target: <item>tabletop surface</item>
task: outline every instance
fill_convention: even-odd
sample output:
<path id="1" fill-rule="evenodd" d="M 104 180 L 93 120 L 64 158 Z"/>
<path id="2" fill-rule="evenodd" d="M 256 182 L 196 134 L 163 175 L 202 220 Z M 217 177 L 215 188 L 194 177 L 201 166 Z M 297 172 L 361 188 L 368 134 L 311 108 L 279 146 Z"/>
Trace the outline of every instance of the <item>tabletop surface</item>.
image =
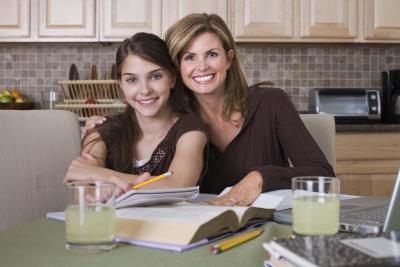
<path id="1" fill-rule="evenodd" d="M 37 267 L 55 266 L 59 267 L 68 266 L 83 266 L 88 267 L 93 266 L 97 267 L 106 266 L 199 266 L 263 266 L 263 263 L 266 259 L 266 253 L 261 244 L 275 237 L 282 238 L 287 237 L 291 232 L 291 227 L 271 222 L 262 226 L 264 233 L 260 236 L 239 246 L 217 255 L 212 254 L 208 250 L 209 244 L 204 246 L 180 253 L 130 245 L 118 244 L 112 251 L 98 254 L 87 255 L 75 253 L 65 250 L 65 232 L 64 223 L 48 219 L 40 219 L 31 223 L 17 226 L 9 230 L 0 233 L 0 266 L 24 266 Z"/>

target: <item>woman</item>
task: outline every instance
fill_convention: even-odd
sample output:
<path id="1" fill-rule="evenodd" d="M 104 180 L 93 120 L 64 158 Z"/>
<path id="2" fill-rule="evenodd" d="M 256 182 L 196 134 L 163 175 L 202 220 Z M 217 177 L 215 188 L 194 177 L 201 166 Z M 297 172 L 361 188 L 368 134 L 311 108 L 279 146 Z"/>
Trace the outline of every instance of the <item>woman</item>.
<path id="1" fill-rule="evenodd" d="M 203 168 L 203 151 L 207 142 L 205 126 L 194 113 L 184 113 L 184 104 L 182 96 L 182 87 L 177 76 L 177 70 L 171 61 L 164 41 L 155 35 L 146 33 L 139 33 L 123 42 L 118 49 L 116 56 L 117 78 L 127 103 L 127 107 L 124 113 L 107 118 L 106 122 L 87 132 L 83 140 L 83 146 L 81 156 L 72 162 L 65 177 L 64 182 L 76 180 L 96 180 L 113 182 L 118 186 L 120 194 L 129 189 L 131 185 L 147 179 L 152 175 L 158 175 L 170 170 L 174 174 L 170 177 L 154 182 L 146 187 L 183 187 L 192 186 L 197 183 Z"/>
<path id="2" fill-rule="evenodd" d="M 233 186 L 229 193 L 209 202 L 213 204 L 230 205 L 234 204 L 245 205 L 251 204 L 261 192 L 290 187 L 290 181 L 293 176 L 314 175 L 335 176 L 334 171 L 317 145 L 303 124 L 295 108 L 288 97 L 282 90 L 271 88 L 264 88 L 260 85 L 249 88 L 238 59 L 238 52 L 233 38 L 227 26 L 221 18 L 213 14 L 191 14 L 181 19 L 168 29 L 165 38 L 171 58 L 179 69 L 183 82 L 186 86 L 192 108 L 208 126 L 211 140 L 208 171 L 201 184 L 201 192 L 220 193 L 225 187 Z M 289 159 L 293 166 L 289 165 Z"/>

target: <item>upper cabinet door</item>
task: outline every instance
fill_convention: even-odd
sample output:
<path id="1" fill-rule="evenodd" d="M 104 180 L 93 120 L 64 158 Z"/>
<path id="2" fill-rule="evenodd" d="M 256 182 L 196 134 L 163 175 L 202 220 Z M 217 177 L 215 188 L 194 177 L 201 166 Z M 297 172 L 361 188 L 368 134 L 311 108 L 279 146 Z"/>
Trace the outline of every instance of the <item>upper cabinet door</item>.
<path id="1" fill-rule="evenodd" d="M 364 22 L 365 32 L 365 39 L 369 39 L 396 40 L 400 40 L 400 0 L 365 0 L 364 7 L 364 12 L 365 18 Z"/>
<path id="2" fill-rule="evenodd" d="M 322 37 L 345 38 L 356 38 L 358 34 L 357 27 L 358 19 L 357 0 L 300 0 L 300 37 Z"/>
<path id="3" fill-rule="evenodd" d="M 233 30 L 235 38 L 248 37 L 293 37 L 293 0 L 233 0 L 232 14 Z"/>
<path id="4" fill-rule="evenodd" d="M 163 21 L 163 34 L 174 23 L 183 17 L 189 14 L 194 13 L 214 13 L 218 15 L 228 24 L 228 0 L 163 0 L 163 11 L 162 15 Z"/>
<path id="5" fill-rule="evenodd" d="M 161 34 L 161 0 L 101 0 L 100 19 L 99 21 L 101 26 L 100 35 L 100 41 L 120 41 L 138 32 L 150 32 L 160 36 Z"/>
<path id="6" fill-rule="evenodd" d="M 38 24 L 39 22 L 38 35 L 39 38 L 52 38 L 56 37 L 67 38 L 96 38 L 96 4 L 95 0 L 70 0 L 66 1 L 52 0 L 39 0 L 39 9 Z"/>
<path id="7" fill-rule="evenodd" d="M 26 38 L 30 36 L 30 0 L 0 0 L 0 38 L 11 38 Z"/>

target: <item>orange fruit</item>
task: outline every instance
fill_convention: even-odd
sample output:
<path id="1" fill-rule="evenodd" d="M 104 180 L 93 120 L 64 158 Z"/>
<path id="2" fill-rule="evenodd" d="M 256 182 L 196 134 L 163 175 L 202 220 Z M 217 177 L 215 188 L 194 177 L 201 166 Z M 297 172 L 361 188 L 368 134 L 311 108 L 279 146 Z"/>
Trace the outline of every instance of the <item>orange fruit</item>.
<path id="1" fill-rule="evenodd" d="M 10 94 L 11 96 L 16 99 L 21 97 L 22 96 L 20 92 L 18 91 L 20 90 L 14 89 L 10 92 Z"/>

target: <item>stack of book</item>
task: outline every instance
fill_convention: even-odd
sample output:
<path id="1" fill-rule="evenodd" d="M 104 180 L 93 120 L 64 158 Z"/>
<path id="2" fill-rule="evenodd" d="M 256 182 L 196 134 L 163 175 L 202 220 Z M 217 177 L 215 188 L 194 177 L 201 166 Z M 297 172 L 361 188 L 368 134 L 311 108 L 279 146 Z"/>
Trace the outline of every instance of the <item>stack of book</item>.
<path id="1" fill-rule="evenodd" d="M 395 241 L 391 240 L 389 236 L 384 234 L 370 234 L 368 235 L 339 233 L 331 236 L 313 236 L 295 237 L 288 239 L 280 239 L 271 241 L 263 244 L 269 255 L 269 260 L 265 262 L 265 266 L 298 266 L 311 267 L 322 266 L 331 267 L 354 266 L 400 266 L 400 244 Z"/>

